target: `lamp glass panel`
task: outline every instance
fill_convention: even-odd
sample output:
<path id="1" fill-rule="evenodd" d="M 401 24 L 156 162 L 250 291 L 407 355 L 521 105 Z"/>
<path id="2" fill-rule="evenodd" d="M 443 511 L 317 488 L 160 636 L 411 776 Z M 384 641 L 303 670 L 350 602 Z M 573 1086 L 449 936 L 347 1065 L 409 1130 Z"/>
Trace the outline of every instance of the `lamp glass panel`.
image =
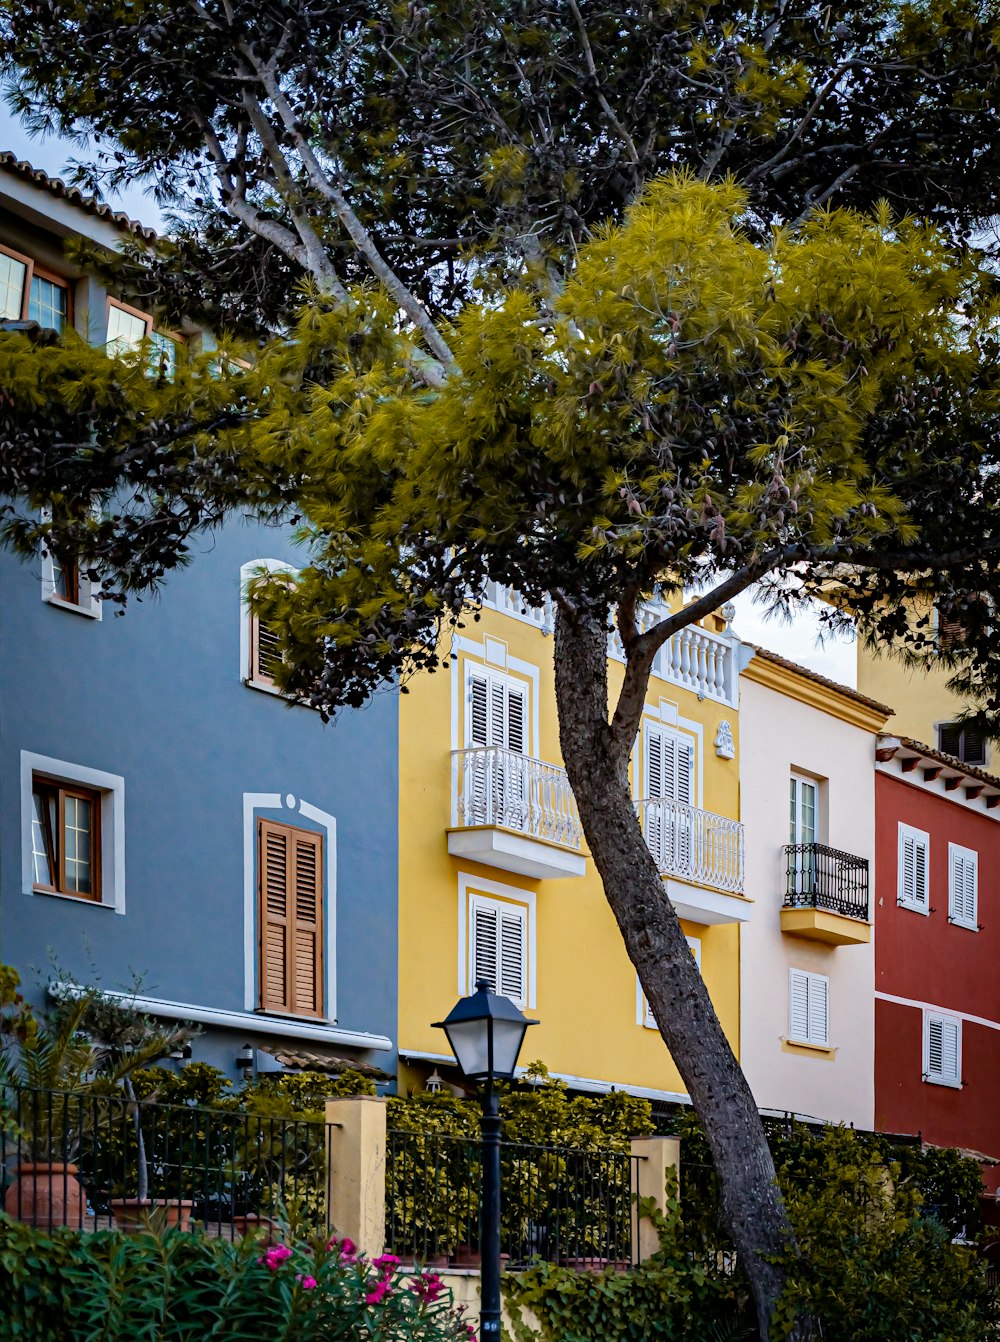
<path id="1" fill-rule="evenodd" d="M 451 1024 L 445 1027 L 448 1039 L 462 1072 L 468 1076 L 482 1076 L 488 1074 L 488 1041 L 489 1021 L 484 1018 Z"/>
<path id="2" fill-rule="evenodd" d="M 494 1074 L 509 1076 L 513 1073 L 527 1027 L 522 1021 L 495 1020 L 493 1025 L 494 1037 L 494 1068 Z"/>

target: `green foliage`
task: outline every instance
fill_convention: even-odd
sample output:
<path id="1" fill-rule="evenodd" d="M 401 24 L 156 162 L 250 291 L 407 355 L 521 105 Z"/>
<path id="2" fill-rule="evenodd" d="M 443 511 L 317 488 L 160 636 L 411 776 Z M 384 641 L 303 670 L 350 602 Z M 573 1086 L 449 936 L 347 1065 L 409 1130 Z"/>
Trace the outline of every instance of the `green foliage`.
<path id="1" fill-rule="evenodd" d="M 505 1278 L 505 1290 L 515 1342 L 642 1342 L 655 1337 L 677 1342 L 750 1342 L 758 1335 L 742 1278 L 727 1275 L 719 1262 L 702 1263 L 691 1257 L 683 1234 L 679 1202 L 670 1199 L 665 1217 L 647 1204 L 643 1209 L 654 1217 L 661 1236 L 657 1254 L 633 1272 L 580 1272 L 545 1264 Z M 531 1313 L 539 1321 L 536 1329 L 528 1320 Z"/>
<path id="2" fill-rule="evenodd" d="M 291 1342 L 354 1342 L 361 1337 L 379 1342 L 468 1342 L 470 1331 L 447 1292 L 440 1292 L 432 1280 L 393 1275 L 393 1263 L 383 1260 L 367 1261 L 322 1238 L 290 1243 L 287 1257 L 265 1254 L 253 1238 L 236 1243 L 178 1231 L 125 1236 L 107 1232 L 83 1235 L 64 1230 L 45 1234 L 0 1216 L 0 1342 L 78 1342 L 191 1341 L 254 1342 L 263 1337 Z M 374 1290 L 380 1280 L 391 1289 Z"/>

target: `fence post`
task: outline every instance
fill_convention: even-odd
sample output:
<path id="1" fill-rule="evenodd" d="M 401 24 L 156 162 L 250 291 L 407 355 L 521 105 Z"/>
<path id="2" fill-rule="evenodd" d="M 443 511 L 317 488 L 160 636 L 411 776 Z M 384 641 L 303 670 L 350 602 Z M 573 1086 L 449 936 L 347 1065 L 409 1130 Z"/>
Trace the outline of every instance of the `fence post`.
<path id="1" fill-rule="evenodd" d="M 386 1110 L 384 1098 L 372 1096 L 358 1096 L 350 1098 L 327 1100 L 325 1108 L 327 1131 L 327 1217 L 329 1225 L 342 1237 L 350 1238 L 360 1251 L 372 1258 L 383 1252 L 385 1229 L 386 1135 Z"/>
<path id="2" fill-rule="evenodd" d="M 633 1160 L 633 1194 L 639 1198 L 652 1198 L 659 1211 L 666 1211 L 666 1190 L 668 1171 L 673 1170 L 679 1190 L 680 1164 L 680 1139 L 675 1137 L 652 1136 L 631 1139 L 631 1153 Z M 634 1259 L 641 1263 L 653 1255 L 659 1248 L 659 1236 L 649 1217 L 640 1217 L 637 1206 L 633 1202 L 632 1219 L 632 1238 Z"/>

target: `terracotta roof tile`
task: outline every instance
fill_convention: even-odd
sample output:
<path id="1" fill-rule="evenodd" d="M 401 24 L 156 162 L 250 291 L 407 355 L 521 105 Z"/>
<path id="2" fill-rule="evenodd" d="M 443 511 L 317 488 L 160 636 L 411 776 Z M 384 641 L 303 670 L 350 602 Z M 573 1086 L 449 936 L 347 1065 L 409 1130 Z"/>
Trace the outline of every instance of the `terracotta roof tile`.
<path id="1" fill-rule="evenodd" d="M 86 194 L 78 188 L 67 184 L 62 179 L 51 176 L 8 151 L 0 151 L 0 170 L 10 173 L 89 213 L 93 214 L 107 221 L 122 231 L 147 242 L 155 241 L 156 231 L 131 218 L 125 213 L 114 209 L 94 196 Z"/>
<path id="2" fill-rule="evenodd" d="M 1000 789 L 1000 777 L 991 774 L 981 768 L 964 763 L 956 757 L 944 753 L 914 739 L 892 733 L 888 733 L 878 739 L 898 740 L 902 748 L 919 754 L 926 758 L 951 768 L 992 788 Z"/>
<path id="3" fill-rule="evenodd" d="M 757 645 L 750 643 L 745 645 L 751 647 L 755 654 L 777 665 L 794 672 L 812 681 L 837 692 L 889 718 L 895 712 L 892 708 L 863 694 L 852 688 L 839 683 L 816 672 Z"/>

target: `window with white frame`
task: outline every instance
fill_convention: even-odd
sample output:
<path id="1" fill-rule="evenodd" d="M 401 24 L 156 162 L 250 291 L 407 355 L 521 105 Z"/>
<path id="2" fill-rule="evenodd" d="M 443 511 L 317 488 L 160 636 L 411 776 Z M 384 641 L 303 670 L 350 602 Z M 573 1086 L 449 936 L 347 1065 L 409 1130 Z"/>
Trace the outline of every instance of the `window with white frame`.
<path id="1" fill-rule="evenodd" d="M 282 659 L 276 632 L 250 610 L 249 591 L 255 581 L 266 581 L 269 576 L 287 575 L 289 584 L 298 572 L 290 565 L 280 560 L 261 558 L 242 564 L 240 572 L 241 608 L 240 673 L 244 683 L 254 688 L 277 694 L 281 693 L 274 681 L 274 672 Z"/>
<path id="2" fill-rule="evenodd" d="M 654 1014 L 645 995 L 642 990 L 641 983 L 636 975 L 637 993 L 639 1004 L 637 1015 L 637 1020 L 646 1028 L 655 1030 L 659 1028 Z M 697 966 L 700 972 L 702 963 L 702 946 L 700 938 L 687 936 L 686 941 L 694 957 Z"/>
<path id="3" fill-rule="evenodd" d="M 693 738 L 654 722 L 646 722 L 643 731 L 643 759 L 640 813 L 646 841 L 660 869 L 682 877 L 690 874 L 694 852 L 694 827 L 692 810 L 695 800 L 695 752 Z"/>
<path id="4" fill-rule="evenodd" d="M 978 891 L 978 852 L 949 842 L 949 921 L 970 930 L 978 930 L 977 913 Z"/>
<path id="5" fill-rule="evenodd" d="M 928 1082 L 957 1088 L 961 1088 L 961 1018 L 941 1013 L 925 1011 L 923 1026 L 923 1079 Z"/>
<path id="6" fill-rule="evenodd" d="M 527 905 L 488 897 L 479 893 L 470 893 L 468 911 L 469 947 L 468 951 L 469 993 L 473 992 L 478 979 L 488 979 L 498 994 L 508 997 L 523 1009 L 527 1004 L 528 982 L 528 934 L 529 912 Z"/>
<path id="7" fill-rule="evenodd" d="M 124 912 L 124 780 L 121 776 L 22 750 L 21 771 L 22 886 L 25 893 L 63 897 Z"/>
<path id="8" fill-rule="evenodd" d="M 466 666 L 466 694 L 465 753 L 463 757 L 462 798 L 463 817 L 466 824 L 498 825 L 513 829 L 525 829 L 529 823 L 531 786 L 528 732 L 529 693 L 527 682 L 479 664 L 468 662 Z"/>
<path id="9" fill-rule="evenodd" d="M 827 976 L 796 969 L 789 969 L 789 1005 L 788 1042 L 825 1047 L 829 1045 L 829 980 Z"/>
<path id="10" fill-rule="evenodd" d="M 929 834 L 901 822 L 898 828 L 898 875 L 897 898 L 900 906 L 924 914 L 929 914 Z"/>
<path id="11" fill-rule="evenodd" d="M 82 570 L 77 560 L 71 557 L 61 558 L 47 551 L 42 554 L 42 599 L 55 607 L 100 620 L 102 616 L 102 604 L 99 594 L 99 584 L 91 580 L 87 573 Z"/>

